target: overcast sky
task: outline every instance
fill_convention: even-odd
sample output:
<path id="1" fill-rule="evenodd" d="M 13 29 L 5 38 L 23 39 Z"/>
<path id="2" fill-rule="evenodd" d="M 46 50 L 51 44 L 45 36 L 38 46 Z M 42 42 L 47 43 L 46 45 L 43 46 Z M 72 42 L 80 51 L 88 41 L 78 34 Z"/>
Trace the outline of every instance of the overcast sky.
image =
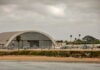
<path id="1" fill-rule="evenodd" d="M 73 40 L 76 36 L 77 38 L 79 33 L 80 35 L 81 33 L 82 37 L 86 35 L 91 35 L 95 37 L 100 39 L 100 0 L 0 0 L 0 32 L 15 31 L 32 30 L 38 30 L 44 32 L 45 32 L 51 35 L 54 39 L 59 40 L 63 39 L 64 40 L 69 40 L 69 35 L 72 34 L 73 36 Z"/>

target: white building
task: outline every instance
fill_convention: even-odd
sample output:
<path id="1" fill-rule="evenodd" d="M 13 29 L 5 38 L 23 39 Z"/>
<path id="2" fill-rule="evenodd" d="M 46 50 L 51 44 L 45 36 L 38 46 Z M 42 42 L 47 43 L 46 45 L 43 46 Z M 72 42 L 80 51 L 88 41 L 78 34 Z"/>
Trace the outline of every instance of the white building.
<path id="1" fill-rule="evenodd" d="M 0 47 L 1 49 L 6 48 L 16 48 L 14 49 L 18 48 L 18 45 L 20 49 L 27 48 L 33 49 L 32 48 L 34 49 L 39 48 L 47 49 L 45 48 L 54 48 L 56 45 L 56 43 L 52 37 L 45 33 L 38 31 L 34 31 L 36 30 L 32 31 L 22 31 L 12 32 L 8 32 L 0 33 Z M 20 36 L 20 40 L 18 44 L 17 37 Z"/>

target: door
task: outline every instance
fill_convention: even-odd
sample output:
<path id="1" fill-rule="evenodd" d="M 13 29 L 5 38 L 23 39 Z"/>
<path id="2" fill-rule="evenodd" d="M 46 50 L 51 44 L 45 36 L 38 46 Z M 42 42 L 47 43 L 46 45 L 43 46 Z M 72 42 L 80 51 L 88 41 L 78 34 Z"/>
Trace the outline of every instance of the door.
<path id="1" fill-rule="evenodd" d="M 39 40 L 28 40 L 29 44 L 30 44 L 30 48 L 39 48 Z"/>

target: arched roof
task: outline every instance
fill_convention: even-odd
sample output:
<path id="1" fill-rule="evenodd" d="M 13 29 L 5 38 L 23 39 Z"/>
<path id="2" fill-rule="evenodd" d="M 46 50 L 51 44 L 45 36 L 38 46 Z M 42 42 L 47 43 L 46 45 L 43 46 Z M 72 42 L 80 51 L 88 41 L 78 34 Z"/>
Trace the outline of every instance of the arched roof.
<path id="1" fill-rule="evenodd" d="M 24 33 L 31 32 L 36 32 L 42 34 L 47 37 L 52 41 L 55 46 L 56 46 L 56 43 L 52 37 L 47 34 L 46 33 L 34 30 L 30 31 L 20 31 L 12 32 L 8 32 L 0 33 L 0 44 L 4 44 L 4 45 L 6 48 L 9 44 L 15 37 Z"/>

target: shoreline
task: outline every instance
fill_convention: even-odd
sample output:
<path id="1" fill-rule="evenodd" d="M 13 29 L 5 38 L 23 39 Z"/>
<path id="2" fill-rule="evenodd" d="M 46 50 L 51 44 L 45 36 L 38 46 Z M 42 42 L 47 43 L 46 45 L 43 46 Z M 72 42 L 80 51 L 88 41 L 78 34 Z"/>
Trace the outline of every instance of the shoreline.
<path id="1" fill-rule="evenodd" d="M 33 61 L 46 62 L 75 62 L 79 63 L 77 62 L 88 63 L 100 63 L 100 58 L 81 58 L 67 57 L 55 57 L 41 56 L 0 56 L 0 61 Z"/>

